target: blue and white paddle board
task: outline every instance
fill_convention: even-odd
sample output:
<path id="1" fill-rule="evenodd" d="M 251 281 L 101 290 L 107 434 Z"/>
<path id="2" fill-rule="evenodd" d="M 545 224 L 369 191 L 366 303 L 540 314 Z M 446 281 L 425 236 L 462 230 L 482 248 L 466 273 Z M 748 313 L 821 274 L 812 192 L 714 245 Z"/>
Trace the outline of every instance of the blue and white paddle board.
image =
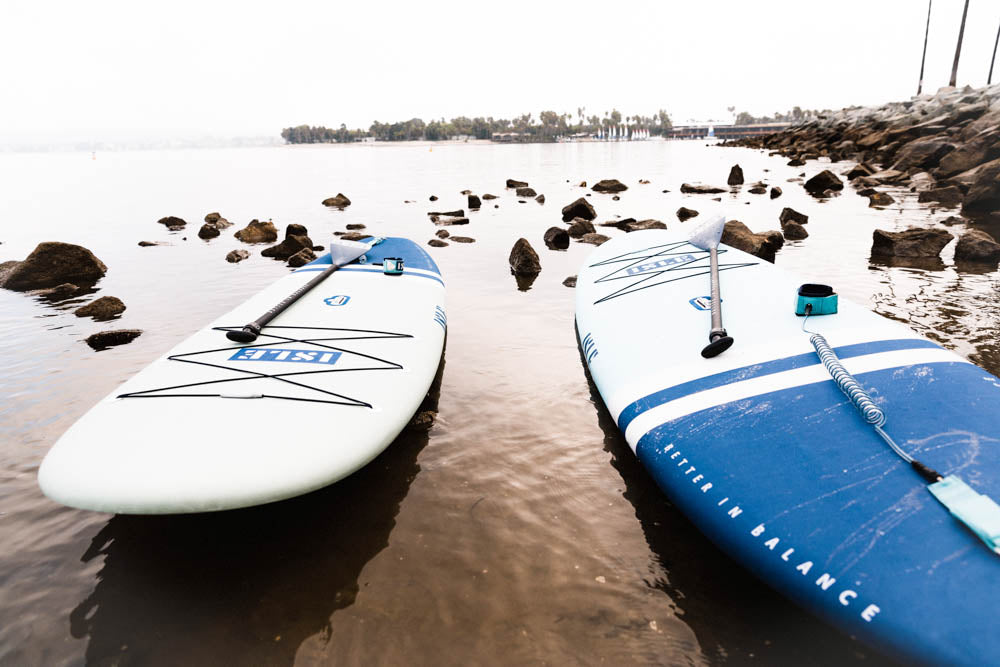
<path id="1" fill-rule="evenodd" d="M 183 342 L 118 388 L 77 421 L 50 450 L 39 469 L 39 483 L 46 496 L 69 506 L 106 512 L 153 514 L 213 511 L 261 504 L 303 494 L 346 477 L 382 452 L 411 419 L 432 383 L 442 354 L 446 325 L 444 284 L 437 266 L 424 250 L 407 239 L 389 238 L 335 272 L 268 323 L 254 343 L 242 344 L 228 340 L 225 333 L 253 320 L 332 264 L 328 254 L 294 271 Z M 384 274 L 383 258 L 403 258 L 401 275 Z"/>
<path id="2" fill-rule="evenodd" d="M 765 261 L 723 245 L 719 253 L 723 323 L 736 344 L 717 358 L 701 358 L 710 327 L 709 255 L 670 230 L 634 232 L 603 244 L 589 256 L 577 277 L 576 318 L 581 348 L 595 384 L 631 448 L 670 499 L 718 546 L 780 592 L 846 631 L 905 661 L 943 664 L 995 664 L 1000 654 L 1000 558 L 932 496 L 926 482 L 888 448 L 834 383 L 802 330 L 803 318 L 794 314 L 798 285 L 824 282 L 821 275 L 795 279 Z M 901 325 L 841 299 L 839 313 L 809 318 L 806 327 L 825 336 L 848 369 L 887 414 L 886 430 L 906 451 L 943 474 L 958 474 L 977 492 L 1000 499 L 1000 380 Z"/>

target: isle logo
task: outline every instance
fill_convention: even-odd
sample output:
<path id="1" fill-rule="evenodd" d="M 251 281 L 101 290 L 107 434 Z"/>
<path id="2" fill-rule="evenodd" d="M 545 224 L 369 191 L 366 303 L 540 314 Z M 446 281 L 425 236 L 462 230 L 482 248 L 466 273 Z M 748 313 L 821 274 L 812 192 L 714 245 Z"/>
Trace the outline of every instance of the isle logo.
<path id="1" fill-rule="evenodd" d="M 235 361 L 251 361 L 274 362 L 305 363 L 332 365 L 336 364 L 342 353 L 337 351 L 287 349 L 264 347 L 258 348 L 248 347 L 237 350 L 228 360 Z"/>
<path id="2" fill-rule="evenodd" d="M 347 295 L 336 295 L 324 299 L 324 303 L 329 306 L 341 306 L 345 305 L 349 302 L 351 297 Z"/>

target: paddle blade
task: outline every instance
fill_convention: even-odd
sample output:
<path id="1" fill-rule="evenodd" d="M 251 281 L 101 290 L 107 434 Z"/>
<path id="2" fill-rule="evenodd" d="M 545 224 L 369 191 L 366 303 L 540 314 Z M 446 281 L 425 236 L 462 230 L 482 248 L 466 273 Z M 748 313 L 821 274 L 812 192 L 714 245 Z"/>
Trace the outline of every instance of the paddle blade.
<path id="1" fill-rule="evenodd" d="M 342 266 L 356 259 L 372 248 L 371 244 L 358 241 L 335 239 L 329 247 L 332 264 L 338 266 Z"/>
<path id="2" fill-rule="evenodd" d="M 718 215 L 708 219 L 694 230 L 692 234 L 689 238 L 689 243 L 703 250 L 707 250 L 717 247 L 722 236 L 726 220 L 725 215 Z"/>

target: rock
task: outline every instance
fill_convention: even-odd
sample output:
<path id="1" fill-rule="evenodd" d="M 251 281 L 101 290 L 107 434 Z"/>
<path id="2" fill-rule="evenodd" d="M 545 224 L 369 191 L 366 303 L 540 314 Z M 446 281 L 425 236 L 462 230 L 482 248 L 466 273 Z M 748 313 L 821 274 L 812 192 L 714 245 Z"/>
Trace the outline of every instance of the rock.
<path id="1" fill-rule="evenodd" d="M 432 410 L 428 410 L 418 412 L 414 415 L 405 427 L 406 430 L 416 432 L 427 432 L 432 428 L 436 419 L 437 412 Z"/>
<path id="2" fill-rule="evenodd" d="M 342 209 L 352 204 L 350 199 L 341 193 L 338 193 L 335 197 L 331 197 L 323 200 L 322 204 L 325 206 L 339 208 L 337 209 Z"/>
<path id="3" fill-rule="evenodd" d="M 435 238 L 428 241 L 428 245 L 434 247 L 447 247 L 449 244 L 443 240 Z"/>
<path id="4" fill-rule="evenodd" d="M 237 263 L 246 259 L 250 256 L 248 251 L 243 249 L 238 249 L 229 252 L 225 258 L 227 262 L 233 263 Z"/>
<path id="5" fill-rule="evenodd" d="M 439 198 L 435 195 L 431 195 L 429 198 L 429 201 L 437 201 L 438 199 Z"/>
<path id="6" fill-rule="evenodd" d="M 639 179 L 638 183 L 641 184 L 650 184 L 650 181 L 646 179 Z"/>
<path id="7" fill-rule="evenodd" d="M 513 246 L 509 257 L 509 261 L 512 273 L 516 275 L 535 275 L 540 272 L 541 268 L 539 257 L 528 241 L 521 237 Z"/>
<path id="8" fill-rule="evenodd" d="M 516 196 L 521 197 L 532 198 L 538 195 L 537 194 L 536 191 L 530 187 L 518 187 L 515 192 Z"/>
<path id="9" fill-rule="evenodd" d="M 931 169 L 937 167 L 942 157 L 956 148 L 953 143 L 934 136 L 913 140 L 904 146 L 896 153 L 896 161 L 891 168 L 903 172 L 915 167 L 925 169 Z"/>
<path id="10" fill-rule="evenodd" d="M 588 233 L 579 238 L 578 241 L 582 243 L 592 244 L 598 246 L 609 240 L 609 237 L 598 233 Z"/>
<path id="11" fill-rule="evenodd" d="M 577 275 L 573 275 L 567 277 L 562 284 L 567 287 L 575 288 L 577 280 Z"/>
<path id="12" fill-rule="evenodd" d="M 204 222 L 213 224 L 222 218 L 219 212 L 212 212 L 207 214 L 204 218 Z"/>
<path id="13" fill-rule="evenodd" d="M 932 189 L 936 186 L 936 182 L 933 176 L 927 172 L 918 172 L 910 177 L 909 182 L 911 191 L 923 191 Z"/>
<path id="14" fill-rule="evenodd" d="M 30 290 L 26 293 L 33 296 L 42 297 L 51 300 L 62 300 L 73 296 L 80 291 L 80 287 L 71 283 L 64 283 L 53 287 L 34 290 Z"/>
<path id="15" fill-rule="evenodd" d="M 997 125 L 971 139 L 967 143 L 959 145 L 956 149 L 945 154 L 939 161 L 935 174 L 940 178 L 948 177 L 968 170 L 1000 156 L 1000 123 Z"/>
<path id="16" fill-rule="evenodd" d="M 450 235 L 450 234 L 447 230 L 441 229 L 442 230 L 438 230 L 435 234 L 438 238 L 443 239 L 447 239 Z"/>
<path id="17" fill-rule="evenodd" d="M 772 186 L 770 190 L 770 199 L 775 199 L 781 196 L 783 193 L 781 188 L 777 186 Z"/>
<path id="18" fill-rule="evenodd" d="M 588 220 L 581 218 L 574 218 L 567 231 L 568 235 L 575 238 L 579 238 L 588 233 L 593 233 L 596 231 L 594 225 Z"/>
<path id="19" fill-rule="evenodd" d="M 0 276 L 0 287 L 20 291 L 49 287 L 67 283 L 82 285 L 93 284 L 106 274 L 107 268 L 91 251 L 81 246 L 58 242 L 42 242 L 22 262 L 4 263 Z"/>
<path id="20" fill-rule="evenodd" d="M 834 173 L 829 170 L 824 170 L 806 181 L 804 185 L 805 189 L 813 196 L 821 196 L 826 190 L 836 190 L 838 191 L 843 189 L 843 183 Z"/>
<path id="21" fill-rule="evenodd" d="M 261 222 L 255 218 L 244 229 L 237 231 L 234 235 L 236 238 L 246 243 L 270 243 L 277 240 L 277 230 L 271 221 Z"/>
<path id="22" fill-rule="evenodd" d="M 974 181 L 970 187 L 963 201 L 962 214 L 968 217 L 980 217 L 994 215 L 1000 210 L 1000 158 L 980 166 Z"/>
<path id="23" fill-rule="evenodd" d="M 798 158 L 794 158 L 786 162 L 787 166 L 792 166 L 794 167 L 806 165 L 805 161 Z"/>
<path id="24" fill-rule="evenodd" d="M 471 190 L 465 189 L 460 192 L 461 195 L 468 195 L 472 194 L 472 191 Z"/>
<path id="25" fill-rule="evenodd" d="M 129 343 L 142 334 L 142 331 L 137 329 L 124 329 L 99 332 L 91 335 L 84 340 L 93 349 L 99 351 L 115 346 Z"/>
<path id="26" fill-rule="evenodd" d="M 782 226 L 782 232 L 786 240 L 800 240 L 808 237 L 808 233 L 805 228 L 805 227 L 798 223 L 794 222 L 789 222 Z"/>
<path id="27" fill-rule="evenodd" d="M 451 236 L 449 240 L 456 243 L 462 243 L 464 244 L 475 243 L 475 239 L 470 237 L 458 236 Z"/>
<path id="28" fill-rule="evenodd" d="M 198 234 L 199 238 L 208 239 L 218 237 L 221 233 L 217 227 L 210 223 L 206 223 L 199 229 Z"/>
<path id="29" fill-rule="evenodd" d="M 566 249 L 569 245 L 569 235 L 566 230 L 556 227 L 551 227 L 544 233 L 543 240 L 546 246 L 551 249 Z"/>
<path id="30" fill-rule="evenodd" d="M 325 247 L 322 245 L 314 245 L 311 249 L 315 252 L 321 252 L 325 250 Z"/>
<path id="31" fill-rule="evenodd" d="M 890 232 L 878 229 L 874 230 L 873 235 L 872 255 L 883 257 L 899 257 L 918 258 L 939 257 L 941 250 L 955 237 L 947 231 L 938 229 L 925 229 L 913 227 L 900 232 Z"/>
<path id="32" fill-rule="evenodd" d="M 616 179 L 603 179 L 595 184 L 591 189 L 596 192 L 613 193 L 621 192 L 627 190 L 627 186 Z"/>
<path id="33" fill-rule="evenodd" d="M 962 191 L 955 185 L 930 189 L 920 192 L 918 196 L 918 202 L 938 202 L 942 207 L 949 208 L 956 207 L 962 203 L 963 195 Z"/>
<path id="34" fill-rule="evenodd" d="M 544 204 L 546 200 L 544 194 L 539 194 L 535 199 L 536 202 L 540 204 Z"/>
<path id="35" fill-rule="evenodd" d="M 186 226 L 186 221 L 178 217 L 172 216 L 167 216 L 158 220 L 158 223 L 167 226 L 168 229 L 175 230 L 180 229 Z"/>
<path id="36" fill-rule="evenodd" d="M 466 217 L 438 218 L 431 218 L 435 225 L 442 226 L 462 225 L 469 224 L 470 220 Z"/>
<path id="37" fill-rule="evenodd" d="M 138 241 L 138 246 L 143 247 L 148 247 L 162 245 L 164 245 L 158 242 L 140 241 L 139 243 Z"/>
<path id="38" fill-rule="evenodd" d="M 587 187 L 587 182 L 585 181 L 581 181 L 578 185 L 578 187 L 585 188 Z"/>
<path id="39" fill-rule="evenodd" d="M 714 194 L 726 192 L 726 189 L 708 185 L 693 184 L 683 183 L 680 189 L 682 193 L 693 194 Z"/>
<path id="40" fill-rule="evenodd" d="M 344 227 L 348 230 L 361 230 L 366 229 L 366 225 L 359 223 L 355 223 L 351 224 L 348 224 Z"/>
<path id="41" fill-rule="evenodd" d="M 485 193 L 482 197 L 483 200 L 493 200 L 498 198 L 497 196 L 489 193 Z"/>
<path id="42" fill-rule="evenodd" d="M 799 224 L 807 224 L 809 219 L 807 215 L 798 212 L 791 208 L 785 207 L 779 215 L 779 223 L 783 226 L 789 222 L 795 222 Z"/>
<path id="43" fill-rule="evenodd" d="M 311 252 L 313 244 L 312 240 L 306 235 L 307 230 L 303 225 L 291 224 L 286 227 L 286 232 L 284 240 L 278 244 L 264 249 L 261 253 L 262 256 L 269 257 L 280 260 L 286 260 L 303 250 L 307 249 Z M 348 225 L 348 229 L 352 227 L 357 228 L 358 225 Z M 364 224 L 359 226 L 363 228 Z"/>
<path id="44" fill-rule="evenodd" d="M 576 218 L 582 218 L 586 220 L 592 220 L 596 218 L 596 212 L 591 204 L 582 197 L 562 208 L 562 221 L 567 222 Z"/>
<path id="45" fill-rule="evenodd" d="M 855 179 L 861 177 L 870 176 L 877 171 L 867 164 L 862 162 L 854 166 L 846 175 L 847 180 L 852 181 Z"/>
<path id="46" fill-rule="evenodd" d="M 453 211 L 439 212 L 428 212 L 428 216 L 433 217 L 465 217 L 465 213 L 463 209 L 458 209 Z"/>
<path id="47" fill-rule="evenodd" d="M 732 166 L 731 170 L 728 177 L 727 184 L 731 186 L 744 184 L 744 175 L 742 169 L 739 164 L 737 164 Z"/>
<path id="48" fill-rule="evenodd" d="M 762 195 L 767 193 L 767 188 L 762 186 L 754 186 L 748 190 L 749 193 L 758 195 Z"/>
<path id="49" fill-rule="evenodd" d="M 125 304 L 118 298 L 113 296 L 103 296 L 75 310 L 74 313 L 77 317 L 91 317 L 98 321 L 111 319 L 123 312 L 126 308 Z"/>
<path id="50" fill-rule="evenodd" d="M 620 196 L 616 195 L 613 195 L 612 200 L 614 201 L 618 201 L 620 200 Z"/>
<path id="51" fill-rule="evenodd" d="M 965 232 L 959 239 L 955 249 L 955 262 L 961 261 L 996 264 L 1000 259 L 1000 244 L 989 234 L 981 230 L 972 229 Z"/>
<path id="52" fill-rule="evenodd" d="M 868 195 L 869 199 L 869 207 L 875 207 L 875 208 L 888 206 L 895 202 L 895 199 L 886 193 L 877 191 Z"/>
<path id="53" fill-rule="evenodd" d="M 507 179 L 506 183 L 506 187 L 514 189 L 519 188 L 528 187 L 529 183 L 520 181 L 513 179 Z"/>
<path id="54" fill-rule="evenodd" d="M 941 221 L 941 223 L 947 226 L 953 226 L 957 224 L 966 224 L 968 221 L 963 218 L 959 216 L 949 216 L 949 217 Z"/>
<path id="55" fill-rule="evenodd" d="M 468 202 L 468 207 L 471 209 L 479 209 L 481 206 L 481 201 L 479 197 L 470 193 L 467 200 Z"/>
<path id="56" fill-rule="evenodd" d="M 893 170 L 889 170 L 879 171 L 869 177 L 868 178 L 878 184 L 901 184 L 906 177 L 905 173 L 897 170 Z"/>
<path id="57" fill-rule="evenodd" d="M 620 227 L 626 232 L 630 232 L 653 229 L 667 229 L 667 225 L 660 221 L 653 219 L 644 220 L 626 223 Z"/>
<path id="58" fill-rule="evenodd" d="M 364 239 L 369 237 L 370 235 L 358 232 L 348 232 L 340 235 L 340 239 L 345 240 L 356 241 L 360 241 Z"/>
<path id="59" fill-rule="evenodd" d="M 299 251 L 288 258 L 288 266 L 297 268 L 305 265 L 315 260 L 317 257 L 312 248 L 304 248 Z"/>
<path id="60" fill-rule="evenodd" d="M 725 224 L 721 242 L 770 262 L 774 263 L 775 253 L 783 244 L 784 239 L 781 232 L 774 231 L 755 234 L 741 222 L 737 220 L 729 220 Z"/>
<path id="61" fill-rule="evenodd" d="M 699 215 L 699 211 L 691 209 L 682 206 L 676 211 L 676 215 L 681 222 L 683 222 L 691 218 Z"/>

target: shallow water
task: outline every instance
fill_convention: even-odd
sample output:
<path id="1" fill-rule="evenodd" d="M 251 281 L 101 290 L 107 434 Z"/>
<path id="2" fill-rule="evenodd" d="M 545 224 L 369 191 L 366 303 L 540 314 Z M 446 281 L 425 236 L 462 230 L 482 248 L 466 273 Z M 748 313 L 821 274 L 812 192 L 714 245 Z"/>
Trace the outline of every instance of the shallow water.
<path id="1" fill-rule="evenodd" d="M 587 378 L 573 331 L 573 290 L 562 285 L 593 247 L 574 243 L 567 252 L 545 250 L 541 234 L 560 220 L 559 208 L 584 193 L 575 183 L 615 177 L 630 185 L 619 201 L 593 193 L 599 221 L 620 217 L 658 218 L 674 228 L 679 205 L 705 210 L 710 198 L 680 195 L 684 180 L 724 184 L 731 164 L 741 163 L 749 185 L 722 196 L 728 213 L 758 231 L 776 228 L 782 206 L 809 214 L 808 240 L 787 243 L 776 263 L 940 341 L 993 373 L 1000 374 L 998 272 L 956 270 L 949 245 L 940 268 L 888 267 L 868 260 L 872 229 L 936 224 L 951 213 L 916 205 L 915 194 L 891 191 L 901 203 L 876 211 L 851 191 L 820 203 L 786 180 L 831 166 L 820 163 L 794 169 L 760 152 L 677 141 L 634 144 L 325 146 L 89 154 L 0 154 L 0 260 L 21 259 L 40 241 L 56 240 L 86 245 L 110 267 L 97 292 L 122 297 L 129 309 L 113 324 L 74 317 L 71 309 L 91 297 L 56 303 L 0 289 L 0 550 L 0 663 L 5 664 L 482 664 L 606 664 L 881 663 L 884 659 L 787 602 L 722 554 L 667 502 L 634 458 Z M 347 480 L 307 496 L 259 508 L 209 515 L 162 517 L 111 516 L 60 507 L 41 496 L 34 479 L 41 459 L 60 434 L 102 396 L 182 339 L 289 270 L 231 236 L 252 218 L 304 224 L 317 244 L 348 223 L 365 223 L 370 233 L 430 240 L 436 230 L 425 212 L 464 207 L 466 189 L 500 195 L 451 232 L 478 242 L 431 250 L 448 283 L 448 338 L 436 425 L 426 434 L 405 433 L 373 463 Z M 532 241 L 544 270 L 525 292 L 506 267 L 510 247 L 520 235 Z M 96 353 L 81 341 L 92 332 L 110 328 L 141 328 L 145 333 L 131 344 Z M 239 226 L 206 243 L 195 236 L 204 214 L 217 210 Z M 526 180 L 549 201 L 521 203 L 502 186 L 507 178 Z M 760 178 L 785 190 L 777 200 L 745 192 Z M 341 191 L 355 202 L 345 211 L 326 210 L 319 201 Z M 169 214 L 189 220 L 184 232 L 169 232 L 155 221 Z M 252 259 L 233 266 L 222 258 L 238 246 L 251 249 Z M 138 240 L 167 241 L 167 246 L 139 248 Z"/>

